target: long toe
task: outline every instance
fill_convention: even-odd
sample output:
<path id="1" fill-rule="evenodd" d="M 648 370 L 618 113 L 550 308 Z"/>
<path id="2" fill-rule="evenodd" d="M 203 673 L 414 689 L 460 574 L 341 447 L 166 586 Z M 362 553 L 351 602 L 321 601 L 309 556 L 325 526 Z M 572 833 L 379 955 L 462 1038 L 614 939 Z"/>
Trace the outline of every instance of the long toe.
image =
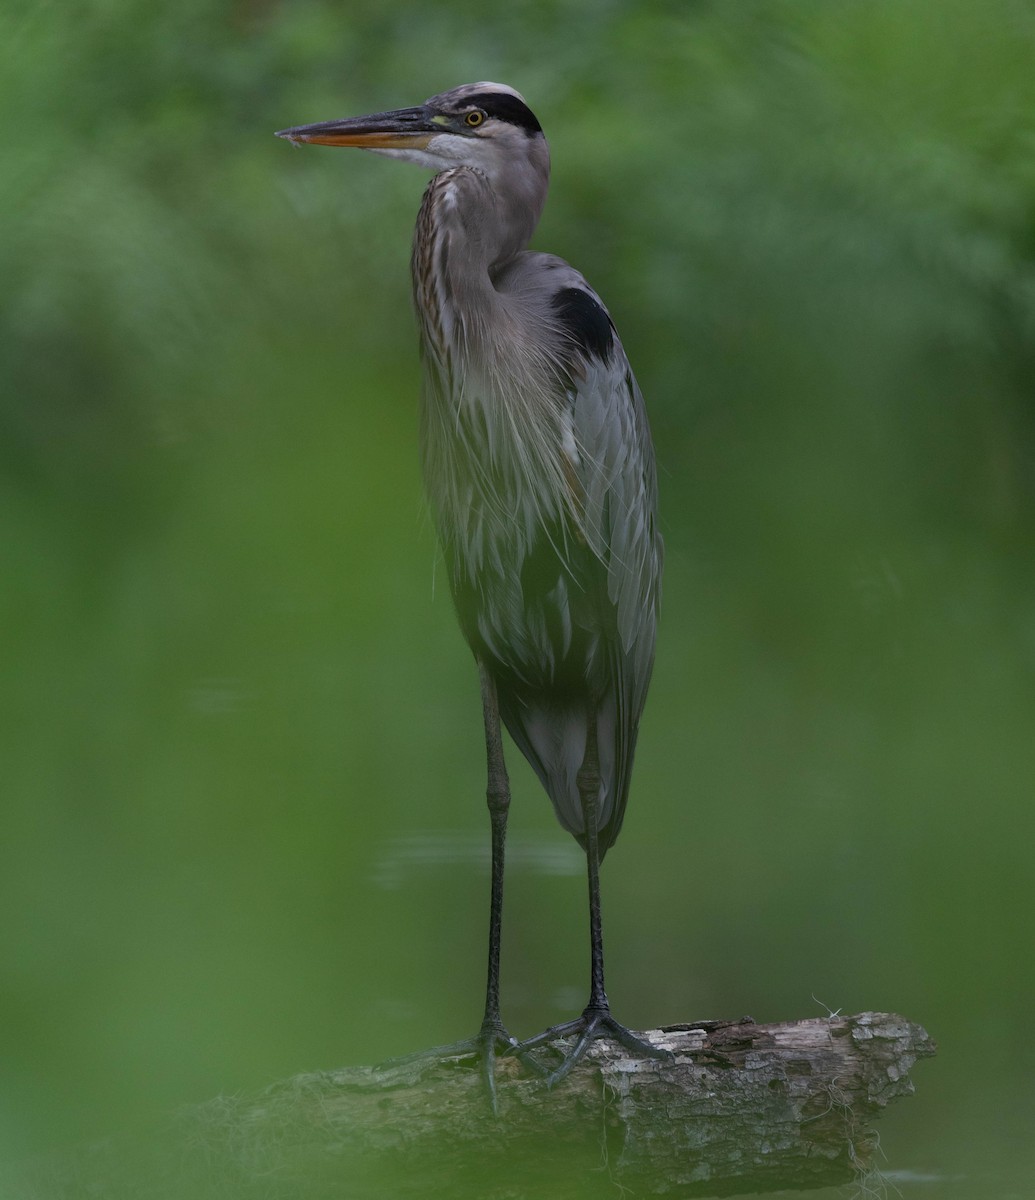
<path id="1" fill-rule="evenodd" d="M 604 1019 L 604 1035 L 609 1036 L 620 1042 L 629 1052 L 661 1061 L 671 1061 L 674 1057 L 671 1051 L 654 1045 L 648 1040 L 642 1037 L 623 1025 L 608 1014 Z"/>
<path id="2" fill-rule="evenodd" d="M 481 1062 L 483 1080 L 489 1099 L 493 1114 L 499 1116 L 499 1105 L 495 1066 L 497 1057 L 505 1056 L 513 1052 L 518 1042 L 505 1030 L 501 1024 L 486 1022 L 474 1039 Z"/>
<path id="3" fill-rule="evenodd" d="M 495 1065 L 497 1059 L 515 1053 L 519 1044 L 499 1022 L 485 1022 L 476 1035 L 456 1042 L 433 1047 L 390 1060 L 384 1065 L 399 1066 L 411 1063 L 425 1062 L 430 1063 L 453 1059 L 476 1058 L 479 1063 L 485 1087 L 494 1115 L 498 1115 L 499 1109 Z"/>
<path id="4" fill-rule="evenodd" d="M 669 1060 L 672 1056 L 670 1051 L 657 1047 L 616 1020 L 607 1009 L 587 1009 L 580 1018 L 551 1028 L 519 1044 L 513 1051 L 515 1055 L 534 1064 L 538 1070 L 542 1070 L 528 1052 L 547 1045 L 559 1051 L 554 1044 L 560 1038 L 575 1036 L 575 1043 L 563 1055 L 559 1064 L 546 1077 L 546 1084 L 551 1087 L 568 1075 L 572 1069 L 584 1056 L 591 1043 L 602 1038 L 607 1038 L 617 1042 L 632 1054 L 659 1060 Z"/>

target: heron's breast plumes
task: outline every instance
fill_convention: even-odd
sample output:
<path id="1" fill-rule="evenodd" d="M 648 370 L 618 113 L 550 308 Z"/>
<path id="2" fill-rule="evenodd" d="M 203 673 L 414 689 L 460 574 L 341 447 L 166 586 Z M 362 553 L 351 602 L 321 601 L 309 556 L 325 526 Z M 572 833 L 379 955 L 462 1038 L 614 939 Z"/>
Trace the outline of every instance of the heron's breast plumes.
<path id="1" fill-rule="evenodd" d="M 541 529 L 574 514 L 570 460 L 570 427 L 566 427 L 560 351 L 563 347 L 544 302 L 540 309 L 523 294 L 519 303 L 495 286 L 490 274 L 493 252 L 492 231 L 473 226 L 465 208 L 466 193 L 486 186 L 468 169 L 440 174 L 428 186 L 418 219 L 412 261 L 415 305 L 420 326 L 423 369 L 422 440 L 426 489 L 444 542 L 455 547 L 458 561 L 471 571 L 504 550 L 534 541 Z"/>

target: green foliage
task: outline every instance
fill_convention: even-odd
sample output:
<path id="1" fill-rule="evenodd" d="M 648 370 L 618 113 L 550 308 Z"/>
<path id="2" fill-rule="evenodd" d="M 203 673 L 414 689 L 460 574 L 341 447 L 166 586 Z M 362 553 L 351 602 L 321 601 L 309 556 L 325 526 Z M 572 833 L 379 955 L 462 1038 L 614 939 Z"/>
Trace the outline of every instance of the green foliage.
<path id="1" fill-rule="evenodd" d="M 368 1060 L 468 1033 L 477 1019 L 485 922 L 479 718 L 473 670 L 455 631 L 418 492 L 414 411 L 418 372 L 408 292 L 408 243 L 421 175 L 372 157 L 289 147 L 271 136 L 281 126 L 413 102 L 469 78 L 501 79 L 522 88 L 549 133 L 554 190 L 536 243 L 576 262 L 608 301 L 647 396 L 659 449 L 668 567 L 663 632 L 627 826 L 604 874 L 612 992 L 620 1016 L 638 1025 L 752 1011 L 759 1020 L 808 1013 L 813 992 L 837 1008 L 896 1008 L 929 1025 L 944 1054 L 924 1068 L 901 1165 L 970 1172 L 959 1130 L 979 1130 L 986 1167 L 1013 1171 L 1012 1134 L 1031 1118 L 1029 1080 L 1014 1037 L 1031 1004 L 1031 899 L 1035 418 L 1035 12 L 1021 0 L 727 0 L 711 3 L 521 0 L 508 6 L 191 0 L 158 9 L 139 0 L 19 1 L 0 14 L 0 280 L 0 523 L 7 835 L 0 846 L 6 1153 L 117 1127 L 131 1115 L 320 1065 Z M 505 1013 L 519 1034 L 571 1013 L 584 988 L 583 883 L 533 779 L 515 763 L 518 798 L 505 941 Z M 992 1122 L 978 1074 L 1015 1115 Z"/>

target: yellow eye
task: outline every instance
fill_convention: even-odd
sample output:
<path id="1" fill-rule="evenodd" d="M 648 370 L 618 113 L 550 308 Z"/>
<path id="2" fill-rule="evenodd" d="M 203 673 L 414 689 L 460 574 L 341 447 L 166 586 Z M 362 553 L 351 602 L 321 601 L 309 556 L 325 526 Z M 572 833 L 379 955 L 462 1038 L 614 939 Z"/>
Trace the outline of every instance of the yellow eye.
<path id="1" fill-rule="evenodd" d="M 473 110 L 466 115 L 465 119 L 465 123 L 472 128 L 480 126 L 485 119 L 485 113 L 480 110 Z"/>

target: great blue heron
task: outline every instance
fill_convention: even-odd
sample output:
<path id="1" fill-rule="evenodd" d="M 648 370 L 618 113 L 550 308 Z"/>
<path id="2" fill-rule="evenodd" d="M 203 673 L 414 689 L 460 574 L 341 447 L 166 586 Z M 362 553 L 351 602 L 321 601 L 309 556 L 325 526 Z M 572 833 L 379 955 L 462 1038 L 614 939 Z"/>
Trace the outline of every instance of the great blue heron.
<path id="1" fill-rule="evenodd" d="M 363 148 L 434 170 L 420 207 L 413 246 L 412 271 L 423 367 L 421 448 L 424 482 L 442 547 L 459 622 L 479 666 L 487 753 L 492 869 L 488 973 L 484 1021 L 468 1046 L 479 1051 L 495 1108 L 494 1061 L 498 1053 L 523 1053 L 565 1034 L 577 1039 L 549 1080 L 564 1076 L 596 1037 L 609 1036 L 644 1054 L 662 1056 L 612 1017 L 605 992 L 598 867 L 622 826 L 639 723 L 652 670 L 663 550 L 657 526 L 654 454 L 643 400 L 608 311 L 582 275 L 558 257 L 525 250 L 546 201 L 550 154 L 540 124 L 519 93 L 507 86 L 484 82 L 458 87 L 411 108 L 285 129 L 277 135 L 296 142 Z M 591 955 L 590 1000 L 581 1016 L 518 1045 L 503 1026 L 498 1000 L 505 839 L 510 792 L 500 733 L 500 717 L 552 800 L 559 821 L 585 848 L 588 866 Z"/>

